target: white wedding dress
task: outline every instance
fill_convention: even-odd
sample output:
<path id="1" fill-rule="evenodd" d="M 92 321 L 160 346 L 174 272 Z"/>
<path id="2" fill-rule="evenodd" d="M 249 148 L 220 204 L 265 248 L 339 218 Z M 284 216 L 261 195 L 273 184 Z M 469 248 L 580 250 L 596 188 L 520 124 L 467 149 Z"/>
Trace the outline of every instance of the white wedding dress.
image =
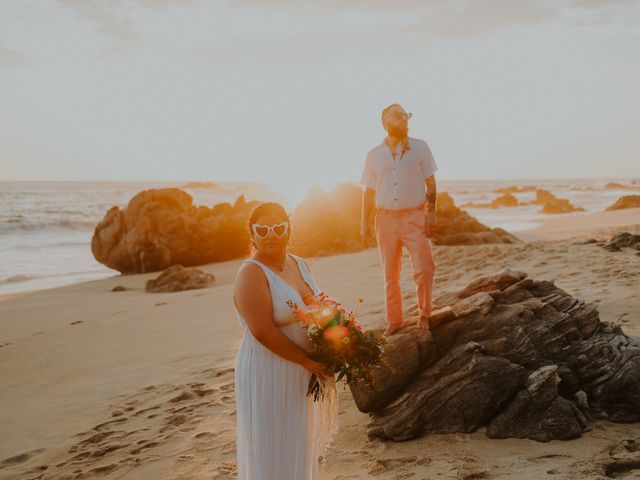
<path id="1" fill-rule="evenodd" d="M 237 464 L 239 480 L 315 480 L 319 457 L 337 430 L 337 392 L 334 383 L 324 399 L 318 402 L 306 396 L 311 373 L 301 365 L 282 358 L 260 343 L 252 334 L 243 318 L 236 309 L 236 313 L 244 331 L 235 366 L 235 387 L 237 414 Z M 247 259 L 261 267 L 267 277 L 272 298 L 274 322 L 286 336 L 306 351 L 310 351 L 310 344 L 303 329 L 298 323 L 286 301 L 291 299 L 302 308 L 304 304 L 298 292 L 262 262 L 254 259 Z M 291 255 L 296 261 L 303 278 L 316 296 L 320 291 L 301 257 Z"/>

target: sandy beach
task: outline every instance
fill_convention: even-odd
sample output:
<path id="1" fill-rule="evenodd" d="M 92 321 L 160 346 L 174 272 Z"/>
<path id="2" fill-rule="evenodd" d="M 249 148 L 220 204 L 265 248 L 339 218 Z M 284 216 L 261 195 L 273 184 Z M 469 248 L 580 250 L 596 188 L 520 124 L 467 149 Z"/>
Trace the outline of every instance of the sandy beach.
<path id="1" fill-rule="evenodd" d="M 234 360 L 242 332 L 231 301 L 234 277 L 242 259 L 200 267 L 216 276 L 213 288 L 165 294 L 144 293 L 144 283 L 158 273 L 114 277 L 31 293 L 5 296 L 0 303 L 0 479 L 202 479 L 235 478 L 235 435 Z M 640 426 L 599 421 L 579 439 L 569 441 L 491 440 L 484 435 L 484 428 L 470 434 L 430 435 L 400 444 L 366 439 L 367 415 L 357 411 L 348 389 L 340 386 L 340 433 L 320 464 L 319 479 L 450 479 L 483 479 L 602 478 L 615 446 L 625 440 L 640 442 Z M 597 245 L 579 243 L 589 237 L 606 238 L 614 231 L 640 232 L 640 208 L 550 219 L 540 228 L 518 235 L 527 241 L 520 244 L 433 247 L 438 268 L 435 294 L 461 288 L 473 278 L 509 267 L 527 272 L 531 278 L 553 280 L 558 287 L 598 306 L 601 319 L 619 323 L 627 334 L 640 339 L 640 257 L 631 249 L 611 253 Z M 384 303 L 382 273 L 376 248 L 355 253 L 308 259 L 319 286 L 355 312 L 366 327 L 382 325 Z M 402 283 L 407 311 L 416 304 L 406 255 Z M 627 471 L 615 473 L 620 478 L 640 478 L 640 455 Z M 115 285 L 125 286 L 125 292 L 111 292 Z"/>

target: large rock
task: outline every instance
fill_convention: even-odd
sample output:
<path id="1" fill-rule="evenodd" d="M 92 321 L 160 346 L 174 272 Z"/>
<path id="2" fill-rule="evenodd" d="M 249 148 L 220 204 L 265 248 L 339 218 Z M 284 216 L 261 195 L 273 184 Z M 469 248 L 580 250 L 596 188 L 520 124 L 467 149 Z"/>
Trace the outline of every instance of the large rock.
<path id="1" fill-rule="evenodd" d="M 159 271 L 174 265 L 193 266 L 240 257 L 248 252 L 249 235 L 246 223 L 252 209 L 258 202 L 245 202 L 244 197 L 239 197 L 234 205 L 223 203 L 210 208 L 205 206 L 193 206 L 191 195 L 177 188 L 163 188 L 142 191 L 133 197 L 124 210 L 114 206 L 106 214 L 103 220 L 96 226 L 92 240 L 92 252 L 97 261 L 123 273 L 137 273 Z"/>
<path id="2" fill-rule="evenodd" d="M 380 410 L 398 395 L 424 367 L 434 362 L 437 357 L 437 349 L 434 341 L 428 330 L 409 327 L 399 333 L 388 338 L 384 354 L 386 363 L 379 368 L 372 371 L 373 383 L 372 387 L 362 384 L 352 390 L 354 399 L 359 409 L 364 412 L 369 412 Z"/>
<path id="3" fill-rule="evenodd" d="M 196 289 L 207 288 L 214 282 L 214 275 L 207 273 L 195 268 L 185 268 L 181 265 L 173 265 L 166 270 L 158 277 L 147 281 L 145 287 L 145 291 L 151 293 L 173 292 Z"/>
<path id="4" fill-rule="evenodd" d="M 621 209 L 632 208 L 640 208 L 640 195 L 626 195 L 618 198 L 618 200 L 613 204 L 605 209 L 607 211 L 617 210 Z"/>
<path id="5" fill-rule="evenodd" d="M 317 188 L 312 190 L 307 197 L 294 211 L 292 217 L 292 250 L 301 256 L 317 256 L 356 251 L 375 246 L 375 238 L 371 237 L 365 245 L 360 240 L 360 229 L 362 198 L 362 190 L 359 185 L 352 183 L 342 183 L 327 193 Z M 465 245 L 489 243 L 518 243 L 519 239 L 500 228 L 489 228 L 463 210 L 455 206 L 453 199 L 445 192 L 437 195 L 437 234 L 432 238 L 433 243 L 441 245 Z M 374 224 L 375 210 L 371 215 L 370 223 Z"/>
<path id="6" fill-rule="evenodd" d="M 340 253 L 358 251 L 375 245 L 375 239 L 371 238 L 368 244 L 363 245 L 360 239 L 360 227 L 362 196 L 362 190 L 358 185 L 351 183 L 340 183 L 327 194 L 318 188 L 313 188 L 303 202 L 292 212 L 292 232 L 291 241 L 292 251 L 304 257 L 311 256 L 322 256 Z"/>
<path id="7" fill-rule="evenodd" d="M 193 205 L 191 194 L 177 188 L 143 190 L 132 198 L 126 208 L 112 207 L 95 229 L 92 241 L 92 252 L 97 261 L 126 274 L 160 271 L 177 264 L 188 267 L 243 257 L 249 252 L 250 236 L 247 224 L 251 211 L 260 201 L 246 202 L 241 195 L 234 204 L 223 203 L 210 207 Z M 328 193 L 315 188 L 292 213 L 291 251 L 302 256 L 318 256 L 357 251 L 375 246 L 375 238 L 371 237 L 364 245 L 360 239 L 362 188 L 355 183 L 341 183 Z M 514 243 L 520 240 L 499 227 L 492 229 L 482 224 L 463 210 L 457 208 L 448 194 L 441 192 L 438 196 L 438 230 L 432 242 L 443 245 L 463 245 L 487 243 Z"/>
<path id="8" fill-rule="evenodd" d="M 440 245 L 465 245 L 489 243 L 516 243 L 521 241 L 518 238 L 500 228 L 490 228 L 478 221 L 478 220 L 456 206 L 452 198 L 445 192 L 437 195 L 437 232 L 433 239 L 433 243 Z"/>
<path id="9" fill-rule="evenodd" d="M 577 400 L 575 403 L 559 395 L 558 388 L 561 379 L 557 372 L 557 365 L 548 365 L 537 370 L 528 377 L 525 388 L 521 390 L 513 401 L 508 404 L 504 410 L 490 420 L 487 428 L 486 435 L 491 438 L 507 438 L 511 437 L 526 438 L 544 442 L 554 439 L 566 440 L 580 437 L 583 432 L 591 430 L 588 419 L 580 409 Z"/>
<path id="10" fill-rule="evenodd" d="M 621 190 L 619 189 L 630 190 L 640 189 L 640 184 L 636 182 L 637 183 L 626 184 L 622 184 L 618 182 L 610 182 L 605 185 L 605 188 L 608 189 Z"/>
<path id="11" fill-rule="evenodd" d="M 621 233 L 614 234 L 607 242 L 602 245 L 606 250 L 616 252 L 622 251 L 623 248 L 630 248 L 640 250 L 640 235 L 634 234 L 627 232 L 619 232 Z"/>
<path id="12" fill-rule="evenodd" d="M 491 202 L 491 208 L 508 207 L 514 207 L 519 205 L 517 198 L 513 194 L 509 193 L 504 193 L 498 197 Z"/>
<path id="13" fill-rule="evenodd" d="M 350 386 L 358 407 L 373 417 L 367 429 L 370 436 L 400 441 L 435 432 L 470 432 L 482 426 L 488 426 L 486 435 L 500 438 L 513 437 L 542 441 L 573 438 L 588 430 L 591 419 L 605 418 L 620 422 L 640 422 L 640 342 L 624 334 L 618 326 L 600 321 L 597 308 L 558 288 L 552 282 L 531 280 L 522 272 L 506 269 L 496 274 L 476 279 L 460 291 L 443 294 L 434 299 L 434 311 L 430 319 L 433 352 L 415 352 L 418 341 L 415 334 L 409 331 L 396 334 L 389 355 L 385 351 L 386 366 L 377 370 L 373 388 L 354 383 Z M 410 361 L 396 353 L 403 350 L 409 352 Z"/>
<path id="14" fill-rule="evenodd" d="M 543 206 L 539 213 L 547 213 L 551 214 L 566 213 L 577 211 L 584 211 L 584 208 L 575 206 L 567 199 L 557 198 L 554 194 L 543 189 L 538 189 L 536 192 L 536 198 L 534 202 L 535 203 Z"/>
<path id="15" fill-rule="evenodd" d="M 492 201 L 483 203 L 469 202 L 462 204 L 461 207 L 466 208 L 492 208 L 494 209 L 502 207 L 515 207 L 521 205 L 527 205 L 527 203 L 520 203 L 516 197 L 509 191 L 507 191 L 511 189 L 503 189 L 506 191 Z"/>

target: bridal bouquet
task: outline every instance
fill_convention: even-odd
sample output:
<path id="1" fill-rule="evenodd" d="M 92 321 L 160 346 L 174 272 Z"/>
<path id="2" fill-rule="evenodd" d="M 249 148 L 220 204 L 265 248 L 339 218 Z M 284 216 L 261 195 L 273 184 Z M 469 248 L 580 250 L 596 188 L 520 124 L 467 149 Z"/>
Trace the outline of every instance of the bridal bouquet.
<path id="1" fill-rule="evenodd" d="M 305 330 L 313 349 L 310 355 L 314 360 L 324 363 L 328 370 L 338 375 L 336 381 L 346 378 L 346 384 L 362 381 L 371 385 L 372 379 L 370 372 L 370 368 L 381 365 L 385 339 L 376 335 L 372 332 L 364 332 L 352 311 L 347 312 L 340 304 L 322 292 L 311 300 L 310 304 L 300 307 L 291 300 L 287 302 L 300 324 Z M 323 397 L 327 386 L 313 374 L 310 380 L 307 396 L 313 395 L 314 402 Z"/>

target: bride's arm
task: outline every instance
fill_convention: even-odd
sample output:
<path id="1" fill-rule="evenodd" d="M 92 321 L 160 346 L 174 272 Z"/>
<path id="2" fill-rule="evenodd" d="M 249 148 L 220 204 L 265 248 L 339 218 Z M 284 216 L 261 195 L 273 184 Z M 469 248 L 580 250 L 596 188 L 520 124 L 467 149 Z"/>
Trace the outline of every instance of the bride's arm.
<path id="1" fill-rule="evenodd" d="M 299 364 L 315 373 L 320 366 L 324 369 L 324 365 L 311 359 L 305 351 L 283 334 L 273 321 L 272 312 L 272 301 L 267 279 L 259 266 L 248 262 L 240 270 L 236 278 L 234 293 L 234 300 L 236 307 L 246 322 L 249 329 L 255 338 L 267 348 L 276 354 L 288 360 Z"/>

